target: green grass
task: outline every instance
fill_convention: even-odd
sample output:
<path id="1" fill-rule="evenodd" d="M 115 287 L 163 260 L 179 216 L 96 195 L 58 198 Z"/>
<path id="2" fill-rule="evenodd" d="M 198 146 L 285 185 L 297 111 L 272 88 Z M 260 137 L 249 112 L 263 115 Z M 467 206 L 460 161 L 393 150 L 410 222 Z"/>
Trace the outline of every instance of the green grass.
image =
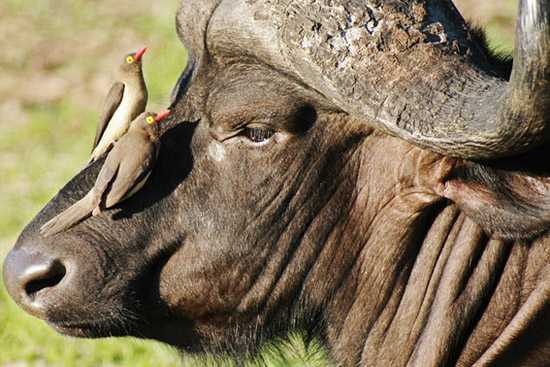
<path id="1" fill-rule="evenodd" d="M 179 358 L 176 353 L 160 343 L 141 341 L 129 338 L 121 339 L 81 340 L 73 339 L 58 335 L 53 332 L 43 323 L 24 314 L 10 303 L 3 307 L 0 316 L 0 337 L 1 341 L 0 366 L 4 366 L 15 363 L 22 363 L 26 366 L 141 366 L 173 366 L 178 364 Z"/>
<path id="2" fill-rule="evenodd" d="M 0 122 L 0 241 L 0 262 L 24 226 L 56 192 L 87 160 L 102 99 L 108 87 L 110 67 L 121 55 L 142 45 L 150 46 L 150 51 L 145 58 L 145 71 L 150 93 L 150 109 L 159 110 L 167 105 L 169 91 L 186 63 L 186 55 L 175 34 L 173 18 L 178 1 L 123 0 L 119 1 L 53 0 L 2 0 L 0 4 L 0 33 L 9 35 L 0 39 L 0 76 L 0 113 L 6 114 Z M 197 362 L 190 358 L 182 362 L 175 351 L 159 343 L 128 338 L 93 340 L 72 339 L 58 335 L 44 323 L 27 315 L 12 302 L 0 283 L 0 367 L 15 366 L 159 366 L 187 366 L 218 365 L 213 361 Z M 270 366 L 324 366 L 323 351 L 308 358 L 299 337 L 293 336 L 290 346 L 283 349 L 288 365 L 281 356 L 266 349 L 264 356 Z M 494 45 L 506 50 L 511 48 L 511 33 L 502 31 L 510 19 L 500 17 L 490 21 L 489 35 Z M 511 2 L 507 2 L 510 15 L 516 11 Z M 226 361 L 227 366 L 235 365 Z"/>

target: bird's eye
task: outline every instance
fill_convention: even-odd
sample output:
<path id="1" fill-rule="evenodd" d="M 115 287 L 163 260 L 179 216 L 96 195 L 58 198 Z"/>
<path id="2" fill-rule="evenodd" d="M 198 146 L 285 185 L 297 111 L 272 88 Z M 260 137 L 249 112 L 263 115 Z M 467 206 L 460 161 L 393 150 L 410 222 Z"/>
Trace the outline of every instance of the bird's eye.
<path id="1" fill-rule="evenodd" d="M 155 118 L 153 116 L 149 116 L 146 118 L 146 122 L 149 124 L 153 124 L 155 122 Z"/>
<path id="2" fill-rule="evenodd" d="M 273 129 L 265 127 L 247 127 L 244 131 L 244 135 L 250 140 L 255 143 L 261 143 L 266 141 L 270 139 L 275 133 Z"/>
<path id="3" fill-rule="evenodd" d="M 133 63 L 135 59 L 134 58 L 133 56 L 129 56 L 126 58 L 126 62 L 129 64 Z"/>

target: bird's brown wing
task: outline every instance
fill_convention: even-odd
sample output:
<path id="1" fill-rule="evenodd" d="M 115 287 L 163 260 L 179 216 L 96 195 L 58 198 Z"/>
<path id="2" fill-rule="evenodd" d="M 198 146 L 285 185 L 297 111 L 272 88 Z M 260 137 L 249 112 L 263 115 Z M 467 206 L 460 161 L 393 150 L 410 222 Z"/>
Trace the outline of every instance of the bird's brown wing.
<path id="1" fill-rule="evenodd" d="M 121 155 L 112 159 L 120 160 L 118 171 L 115 179 L 105 197 L 105 207 L 110 208 L 126 198 L 128 194 L 148 176 L 154 166 L 157 154 L 157 149 L 156 145 L 148 140 L 141 137 L 132 137 L 129 133 L 117 143 L 119 146 L 116 152 Z"/>
<path id="2" fill-rule="evenodd" d="M 124 84 L 120 82 L 115 82 L 111 88 L 105 100 L 103 109 L 102 114 L 97 126 L 96 133 L 93 145 L 92 150 L 97 146 L 108 124 L 115 112 L 119 106 L 122 100 L 124 92 Z"/>
<path id="3" fill-rule="evenodd" d="M 40 233 L 45 237 L 51 236 L 68 229 L 90 215 L 93 209 L 93 200 L 94 198 L 93 193 L 90 192 L 80 200 L 51 219 L 40 227 Z"/>

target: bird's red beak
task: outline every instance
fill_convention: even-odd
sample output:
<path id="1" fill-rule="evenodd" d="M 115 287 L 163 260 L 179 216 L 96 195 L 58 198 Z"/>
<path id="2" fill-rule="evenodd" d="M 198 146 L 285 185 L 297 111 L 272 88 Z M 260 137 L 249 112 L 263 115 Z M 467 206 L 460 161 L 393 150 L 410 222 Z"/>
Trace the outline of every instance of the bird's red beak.
<path id="1" fill-rule="evenodd" d="M 146 53 L 147 49 L 148 48 L 141 48 L 135 53 L 134 57 L 137 62 L 139 62 L 145 53 Z"/>
<path id="2" fill-rule="evenodd" d="M 170 115 L 171 111 L 167 110 L 166 111 L 160 112 L 156 115 L 155 122 L 159 123 L 165 119 Z"/>

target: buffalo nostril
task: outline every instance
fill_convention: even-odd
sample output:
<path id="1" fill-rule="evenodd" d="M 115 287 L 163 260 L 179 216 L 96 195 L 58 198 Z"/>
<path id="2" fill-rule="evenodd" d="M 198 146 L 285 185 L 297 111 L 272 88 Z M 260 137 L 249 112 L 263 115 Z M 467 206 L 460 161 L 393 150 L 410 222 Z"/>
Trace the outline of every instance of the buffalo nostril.
<path id="1" fill-rule="evenodd" d="M 3 271 L 4 283 L 8 292 L 15 301 L 22 307 L 30 313 L 38 317 L 44 317 L 48 304 L 55 300 L 58 293 L 52 291 L 58 287 L 68 272 L 68 270 L 61 260 L 46 255 L 38 251 L 29 251 L 23 248 L 17 247 L 9 252 L 4 262 Z"/>
<path id="2" fill-rule="evenodd" d="M 38 292 L 45 289 L 54 287 L 61 282 L 66 273 L 66 267 L 60 262 L 56 260 L 50 262 L 41 264 L 32 265 L 23 272 L 22 277 L 22 281 L 25 293 L 29 298 L 33 299 Z"/>

